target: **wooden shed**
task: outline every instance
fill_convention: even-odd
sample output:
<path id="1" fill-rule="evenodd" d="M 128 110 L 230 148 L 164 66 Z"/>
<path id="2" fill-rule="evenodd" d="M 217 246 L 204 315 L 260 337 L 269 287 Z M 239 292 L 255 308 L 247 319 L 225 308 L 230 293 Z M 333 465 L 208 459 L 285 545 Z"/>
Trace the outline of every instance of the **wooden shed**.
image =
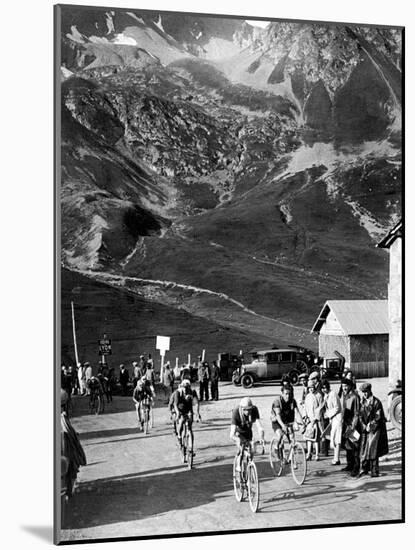
<path id="1" fill-rule="evenodd" d="M 388 376 L 388 357 L 389 335 L 388 304 L 387 300 L 330 300 L 325 303 L 311 331 L 319 334 L 319 356 L 326 358 L 336 357 L 335 350 L 345 357 L 345 366 L 351 368 L 356 377 L 379 377 Z"/>

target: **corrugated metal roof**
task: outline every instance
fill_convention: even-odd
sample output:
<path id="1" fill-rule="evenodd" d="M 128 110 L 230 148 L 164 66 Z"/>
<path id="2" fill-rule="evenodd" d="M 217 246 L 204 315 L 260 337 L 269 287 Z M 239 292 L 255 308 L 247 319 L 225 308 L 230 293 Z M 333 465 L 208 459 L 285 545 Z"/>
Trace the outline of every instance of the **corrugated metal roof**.
<path id="1" fill-rule="evenodd" d="M 346 335 L 373 334 L 389 334 L 388 304 L 387 300 L 329 300 L 324 305 L 313 327 L 312 332 L 319 332 L 327 317 L 330 311 L 334 311 L 333 312 Z"/>

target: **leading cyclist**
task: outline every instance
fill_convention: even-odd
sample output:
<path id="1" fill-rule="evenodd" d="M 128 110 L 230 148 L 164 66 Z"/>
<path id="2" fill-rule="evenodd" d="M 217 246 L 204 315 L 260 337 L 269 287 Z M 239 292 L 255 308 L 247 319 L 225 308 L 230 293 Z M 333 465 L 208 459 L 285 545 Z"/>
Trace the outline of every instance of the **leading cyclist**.
<path id="1" fill-rule="evenodd" d="M 190 380 L 184 379 L 176 392 L 173 393 L 172 400 L 172 406 L 176 417 L 177 429 L 177 435 L 180 445 L 181 443 L 181 437 L 184 423 L 186 416 L 188 420 L 189 431 L 190 431 L 193 444 L 193 433 L 192 429 L 193 415 L 193 406 L 196 402 L 197 421 L 201 421 L 199 400 L 196 391 L 191 388 Z"/>
<path id="2" fill-rule="evenodd" d="M 260 421 L 260 416 L 258 408 L 254 405 L 249 397 L 242 398 L 238 407 L 233 409 L 230 433 L 230 439 L 236 443 L 238 451 L 237 471 L 241 471 L 242 447 L 247 442 L 250 448 L 250 452 L 252 453 L 252 446 L 253 432 L 252 427 L 255 423 L 260 440 L 264 441 L 264 430 Z"/>
<path id="3" fill-rule="evenodd" d="M 142 431 L 144 427 L 144 420 L 141 416 L 141 402 L 148 398 L 153 402 L 154 396 L 154 392 L 149 380 L 148 381 L 144 375 L 138 382 L 133 392 L 133 401 L 135 405 L 137 414 L 138 424 Z"/>

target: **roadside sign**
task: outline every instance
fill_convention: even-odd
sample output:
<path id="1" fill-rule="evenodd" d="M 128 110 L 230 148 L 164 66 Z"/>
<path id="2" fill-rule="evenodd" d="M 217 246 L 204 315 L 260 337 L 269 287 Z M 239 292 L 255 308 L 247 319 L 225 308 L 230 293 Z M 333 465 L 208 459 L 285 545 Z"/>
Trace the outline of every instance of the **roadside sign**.
<path id="1" fill-rule="evenodd" d="M 156 349 L 160 350 L 161 355 L 164 355 L 165 351 L 169 351 L 170 347 L 170 337 L 162 336 L 157 336 L 156 339 Z"/>
<path id="2" fill-rule="evenodd" d="M 104 336 L 104 338 L 103 338 L 98 341 L 99 347 L 99 355 L 110 355 L 112 354 L 111 343 L 111 339 L 108 338 Z"/>

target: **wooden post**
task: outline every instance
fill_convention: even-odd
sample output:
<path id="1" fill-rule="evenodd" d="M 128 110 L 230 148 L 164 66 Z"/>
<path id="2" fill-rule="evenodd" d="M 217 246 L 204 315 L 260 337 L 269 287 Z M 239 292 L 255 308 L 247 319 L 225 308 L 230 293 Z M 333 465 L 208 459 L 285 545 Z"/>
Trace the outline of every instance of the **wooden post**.
<path id="1" fill-rule="evenodd" d="M 177 369 L 178 365 L 179 359 L 180 358 L 176 357 L 176 361 L 175 366 Z"/>
<path id="2" fill-rule="evenodd" d="M 191 361 L 191 354 L 188 354 L 188 364 L 190 367 Z"/>
<path id="3" fill-rule="evenodd" d="M 75 359 L 76 363 L 76 367 L 78 367 L 79 361 L 77 346 L 76 334 L 75 323 L 74 306 L 73 301 L 71 301 L 72 319 L 73 337 L 74 345 Z"/>
<path id="4" fill-rule="evenodd" d="M 205 359 L 205 349 L 203 349 L 202 354 L 202 363 Z"/>
<path id="5" fill-rule="evenodd" d="M 160 352 L 161 360 L 160 377 L 160 382 L 163 383 L 164 366 L 165 352 L 163 351 Z"/>

